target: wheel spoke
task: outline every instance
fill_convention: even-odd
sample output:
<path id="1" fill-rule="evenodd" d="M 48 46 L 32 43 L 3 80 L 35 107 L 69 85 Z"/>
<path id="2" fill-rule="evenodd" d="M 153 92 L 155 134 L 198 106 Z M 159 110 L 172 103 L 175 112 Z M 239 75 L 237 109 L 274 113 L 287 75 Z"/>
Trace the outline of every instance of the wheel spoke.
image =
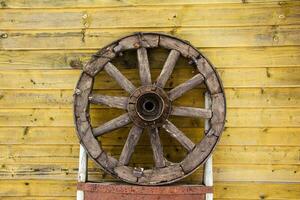
<path id="1" fill-rule="evenodd" d="M 130 123 L 131 122 L 131 118 L 130 120 L 128 113 L 126 113 L 122 115 L 109 121 L 102 125 L 96 128 L 93 128 L 93 133 L 96 137 L 104 134 L 110 131 L 112 131 L 119 128 L 124 126 Z"/>
<path id="2" fill-rule="evenodd" d="M 128 164 L 136 146 L 143 131 L 143 128 L 141 128 L 135 125 L 134 124 L 130 131 L 125 144 L 122 150 L 119 160 L 119 164 L 120 166 L 124 165 L 128 165 Z"/>
<path id="3" fill-rule="evenodd" d="M 164 87 L 167 81 L 172 73 L 173 70 L 180 55 L 180 54 L 181 53 L 176 50 L 171 50 L 166 61 L 165 62 L 162 70 L 159 76 L 156 81 L 156 85 L 162 88 Z"/>
<path id="4" fill-rule="evenodd" d="M 147 52 L 146 48 L 142 47 L 137 50 L 138 65 L 139 69 L 139 73 L 142 85 L 150 85 L 151 83 L 151 76 L 149 64 Z"/>
<path id="5" fill-rule="evenodd" d="M 163 128 L 174 138 L 185 148 L 190 152 L 191 151 L 192 151 L 195 146 L 195 144 L 181 131 L 172 123 L 170 121 L 166 120 L 166 124 L 163 125 Z"/>
<path id="6" fill-rule="evenodd" d="M 94 104 L 101 104 L 114 108 L 126 109 L 127 105 L 128 99 L 127 97 L 122 97 L 112 96 L 96 94 L 93 94 L 89 96 L 89 101 Z"/>
<path id="7" fill-rule="evenodd" d="M 208 109 L 204 109 L 191 107 L 181 107 L 173 106 L 172 108 L 171 115 L 179 116 L 194 117 L 199 117 L 203 118 L 208 119 L 212 117 L 212 111 Z"/>
<path id="8" fill-rule="evenodd" d="M 136 89 L 134 85 L 116 68 L 112 63 L 108 62 L 105 66 L 104 68 L 107 73 L 116 80 L 121 87 L 128 92 L 131 93 Z"/>
<path id="9" fill-rule="evenodd" d="M 158 130 L 157 128 L 151 128 L 153 129 L 149 129 L 149 133 L 151 145 L 152 147 L 154 160 L 156 167 L 160 168 L 165 167 L 165 160 L 163 154 L 163 148 L 161 144 L 159 135 Z"/>
<path id="10" fill-rule="evenodd" d="M 190 79 L 174 88 L 168 92 L 170 100 L 172 101 L 178 98 L 184 94 L 186 92 L 192 89 L 203 82 L 204 79 L 202 75 L 200 74 L 198 74 L 196 75 Z"/>

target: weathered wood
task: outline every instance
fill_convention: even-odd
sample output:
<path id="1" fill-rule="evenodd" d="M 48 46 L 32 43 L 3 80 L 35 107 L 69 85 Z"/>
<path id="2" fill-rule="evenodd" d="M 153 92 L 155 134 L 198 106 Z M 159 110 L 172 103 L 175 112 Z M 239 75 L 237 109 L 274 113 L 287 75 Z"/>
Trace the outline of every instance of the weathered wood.
<path id="1" fill-rule="evenodd" d="M 10 30 L 1 31 L 0 34 L 7 34 L 8 37 L 1 39 L 2 49 L 5 50 L 18 50 L 63 49 L 98 49 L 105 46 L 106 44 L 119 37 L 132 32 L 144 30 L 148 31 L 169 33 L 175 30 L 172 28 L 150 28 L 146 29 L 136 28 L 131 29 L 88 29 L 83 33 L 81 29 L 77 30 L 40 30 L 34 31 L 28 30 L 26 31 Z M 182 28 L 176 29 L 176 36 L 183 37 L 191 42 L 196 47 L 206 48 L 207 47 L 261 47 L 284 46 L 292 46 L 299 45 L 300 41 L 298 40 L 299 30 L 299 25 L 280 26 L 276 27 L 268 26 L 238 27 L 218 27 L 213 29 L 208 27 L 204 28 Z M 82 42 L 82 37 L 84 34 L 84 42 Z"/>
<path id="2" fill-rule="evenodd" d="M 105 95 L 95 94 L 91 94 L 89 97 L 89 101 L 92 103 L 97 104 L 101 104 L 114 108 L 126 109 L 128 101 L 128 98 L 126 97 L 111 96 Z"/>
<path id="3" fill-rule="evenodd" d="M 173 106 L 171 111 L 171 115 L 179 116 L 194 117 L 206 118 L 207 119 L 212 117 L 212 111 L 208 109 L 195 108 L 191 107 L 175 106 Z M 224 104 L 221 106 L 225 106 Z"/>
<path id="4" fill-rule="evenodd" d="M 143 130 L 139 126 L 147 123 L 136 124 L 135 119 L 144 117 L 136 115 L 131 116 L 128 112 L 117 117 L 92 130 L 89 122 L 91 118 L 87 114 L 86 109 L 88 108 L 89 102 L 100 103 L 113 107 L 125 109 L 128 99 L 124 97 L 115 97 L 103 95 L 92 95 L 88 94 L 84 100 L 86 102 L 82 113 L 85 120 L 76 121 L 79 130 L 83 133 L 81 139 L 94 159 L 99 164 L 108 172 L 128 182 L 133 183 L 151 185 L 159 185 L 174 182 L 182 178 L 190 173 L 200 165 L 208 156 L 212 151 L 217 141 L 216 136 L 220 136 L 224 123 L 216 120 L 212 121 L 212 127 L 205 137 L 201 142 L 196 145 L 182 132 L 173 124 L 167 120 L 163 127 L 171 136 L 178 140 L 181 145 L 188 150 L 189 153 L 180 164 L 175 164 L 165 159 L 159 133 L 159 125 L 151 117 L 151 124 L 146 126 L 150 140 L 155 168 L 148 170 L 141 168 L 132 168 L 127 166 L 129 162 Z M 134 110 L 139 109 L 144 109 L 149 114 L 149 110 L 133 103 L 141 94 L 146 98 L 150 90 L 154 94 L 154 91 L 162 90 L 170 76 L 180 55 L 182 55 L 198 63 L 200 54 L 196 49 L 187 43 L 179 39 L 165 35 L 152 33 L 140 33 L 123 38 L 115 43 L 118 44 L 112 49 L 110 47 L 109 51 L 121 55 L 123 51 L 131 49 L 137 49 L 137 56 L 139 72 L 142 86 L 151 85 L 151 76 L 149 62 L 146 48 L 157 47 L 158 43 L 163 48 L 172 49 L 157 79 L 157 85 L 154 85 L 146 91 L 142 90 L 144 87 L 139 88 L 137 96 L 129 97 L 134 99 L 130 105 Z M 118 161 L 104 152 L 95 137 L 99 136 L 127 125 L 133 121 L 135 124 L 130 131 Z M 215 86 L 209 86 L 217 83 L 220 89 L 219 80 L 212 67 L 207 62 L 204 68 L 204 74 L 198 73 L 188 80 L 168 92 L 169 97 L 165 95 L 164 99 L 169 99 L 173 101 L 181 96 L 186 92 L 201 84 L 204 80 L 209 90 L 212 91 L 210 87 L 215 88 Z M 132 94 L 135 90 L 135 86 L 110 62 L 104 65 L 105 70 L 123 89 Z M 171 111 L 171 115 L 180 116 L 212 118 L 212 110 L 191 107 L 180 107 L 174 106 Z M 222 109 L 225 115 L 225 108 L 220 108 L 218 106 L 225 107 L 225 99 L 224 103 L 214 107 L 217 119 L 222 115 Z M 169 116 L 169 108 L 162 114 L 166 120 Z M 212 74 L 215 75 L 216 82 L 209 81 Z M 160 93 L 155 93 L 156 96 L 163 98 L 164 91 Z M 82 92 L 77 90 L 76 95 Z M 221 100 L 218 97 L 215 103 Z M 208 68 L 209 74 L 205 74 Z M 138 115 L 144 115 L 141 111 Z M 164 104 L 169 104 L 167 100 Z M 163 170 L 154 171 L 161 168 Z M 147 122 L 148 118 L 143 119 Z M 89 89 L 93 88 L 89 85 Z"/>
<path id="5" fill-rule="evenodd" d="M 193 8 L 194 6 L 205 7 L 212 6 L 212 10 L 216 10 L 216 6 L 223 8 L 223 7 L 227 8 L 228 5 L 239 6 L 242 2 L 239 0 L 203 0 L 199 1 L 191 0 L 167 0 L 163 1 L 157 0 L 150 0 L 136 1 L 138 0 L 130 1 L 117 1 L 112 0 L 96 2 L 92 1 L 80 0 L 56 1 L 42 0 L 34 0 L 30 1 L 18 0 L 7 0 L 3 3 L 2 8 L 8 8 L 15 9 L 21 8 L 25 9 L 30 8 L 42 8 L 46 9 L 61 8 L 83 8 L 87 9 L 104 8 L 109 8 L 113 7 L 117 9 L 124 9 L 124 7 L 145 6 L 149 7 L 156 6 L 154 7 L 160 6 L 167 7 L 184 6 Z M 283 5 L 280 0 L 248 0 L 246 5 L 242 4 L 245 6 L 249 4 L 249 6 L 255 3 L 259 3 L 259 6 L 267 6 L 272 3 L 277 3 L 274 5 L 282 6 L 295 2 L 292 0 L 286 0 Z M 209 19 L 204 20 L 199 16 L 199 20 L 201 19 L 205 22 L 209 23 Z M 153 21 L 158 23 L 158 21 L 161 17 L 157 20 L 153 19 L 148 21 L 153 22 Z M 252 22 L 256 25 L 259 21 Z M 150 17 L 154 17 L 152 12 Z M 221 20 L 219 16 L 217 19 Z M 195 20 L 198 18 L 191 18 Z M 125 24 L 128 26 L 133 26 L 131 25 Z M 119 10 L 112 12 L 118 12 Z M 251 17 L 245 17 L 247 19 Z M 243 20 L 242 18 L 238 21 Z M 141 10 L 144 11 L 144 9 Z"/>
<path id="6" fill-rule="evenodd" d="M 135 146 L 136 146 L 143 131 L 143 129 L 135 125 L 134 124 L 130 131 L 127 138 L 126 143 L 125 143 L 120 156 L 119 161 L 119 165 L 128 165 L 129 162 L 133 152 L 134 152 Z"/>
<path id="7" fill-rule="evenodd" d="M 165 166 L 165 162 L 163 154 L 163 148 L 161 144 L 159 135 L 158 130 L 157 128 L 151 128 L 153 129 L 149 129 L 148 131 L 150 138 L 150 140 L 153 152 L 153 157 L 155 164 L 156 167 L 159 168 L 163 167 Z"/>
<path id="8" fill-rule="evenodd" d="M 174 68 L 180 55 L 180 52 L 176 50 L 171 50 L 166 61 L 165 62 L 161 72 L 159 76 L 156 81 L 156 85 L 159 87 L 164 88 L 165 85 L 173 71 Z"/>
<path id="9" fill-rule="evenodd" d="M 181 144 L 182 144 L 184 148 L 186 148 L 189 152 L 192 151 L 195 146 L 195 144 L 181 131 L 172 123 L 168 120 L 166 120 L 166 124 L 163 125 L 163 128 L 174 138 Z"/>
<path id="10" fill-rule="evenodd" d="M 139 71 L 139 75 L 141 80 L 141 84 L 144 85 L 150 85 L 151 83 L 151 79 L 150 68 L 148 59 L 147 50 L 147 49 L 143 47 L 138 49 L 137 50 L 137 55 Z"/>
<path id="11" fill-rule="evenodd" d="M 143 173 L 142 177 L 138 178 L 138 182 L 140 183 L 144 183 L 157 184 L 162 183 L 165 181 L 173 181 L 183 176 L 184 174 L 179 164 L 175 164 L 164 168 L 160 168 L 151 170 L 144 170 Z"/>
<path id="12" fill-rule="evenodd" d="M 180 23 L 180 27 L 214 27 L 237 26 L 278 25 L 287 25 L 300 23 L 297 17 L 299 10 L 299 5 L 297 1 L 278 5 L 272 1 L 270 4 L 248 4 L 243 4 L 240 2 L 234 5 L 214 4 L 202 6 L 198 1 L 190 1 L 191 6 L 180 6 L 176 5 L 168 6 L 144 6 L 149 3 L 134 2 L 136 3 L 128 2 L 122 4 L 123 8 L 117 7 L 111 8 L 116 3 L 112 2 L 107 4 L 110 8 L 108 9 L 98 7 L 99 3 L 94 8 L 78 9 L 68 9 L 71 7 L 77 7 L 79 3 L 76 0 L 76 5 L 71 5 L 63 9 L 37 9 L 33 10 L 27 9 L 23 9 L 21 13 L 17 10 L 7 9 L 2 11 L 2 22 L 1 20 L 2 29 L 12 30 L 13 29 L 78 29 L 87 27 L 90 28 L 114 28 L 139 27 L 152 28 L 155 21 L 155 27 L 163 28 L 173 26 Z M 35 7 L 39 2 L 33 1 L 31 8 Z M 178 17 L 180 12 L 185 12 L 185 15 Z M 280 17 L 281 12 L 285 14 L 284 18 Z M 173 2 L 166 2 L 166 4 L 173 4 Z M 83 15 L 87 18 L 82 19 Z M 272 18 L 268 17 L 274 14 Z M 160 4 L 163 2 L 155 2 Z M 175 15 L 176 17 L 169 17 Z"/>
<path id="13" fill-rule="evenodd" d="M 100 164 L 105 171 L 110 173 L 113 174 L 114 174 L 114 170 L 118 163 L 118 161 L 113 157 L 109 155 L 108 155 L 104 150 L 98 158 L 97 156 L 96 162 Z"/>
<path id="14" fill-rule="evenodd" d="M 150 48 L 158 47 L 159 35 L 149 34 L 145 34 L 137 33 L 139 34 L 132 35 L 124 38 L 119 41 L 117 46 L 115 47 L 114 48 L 114 52 L 118 53 L 123 51 L 133 49 L 137 49 L 141 47 Z"/>
<path id="15" fill-rule="evenodd" d="M 114 168 L 114 172 L 122 179 L 126 181 L 129 181 L 135 183 L 133 182 L 137 182 L 138 178 L 137 177 L 133 175 L 133 169 L 132 167 L 124 166 L 118 166 Z"/>
<path id="16" fill-rule="evenodd" d="M 93 130 L 89 127 L 86 132 L 84 136 L 81 136 L 81 142 L 88 151 L 91 157 L 95 159 L 95 158 L 99 157 L 100 154 L 104 152 L 103 151 L 98 142 L 94 137 L 92 131 Z"/>
<path id="17" fill-rule="evenodd" d="M 212 95 L 212 111 L 213 115 L 211 121 L 212 125 L 214 123 L 223 123 L 225 120 L 225 98 L 223 93 L 220 93 Z"/>
<path id="18" fill-rule="evenodd" d="M 252 88 L 257 90 L 257 95 L 261 91 L 261 95 L 265 95 L 263 91 L 272 89 L 283 90 L 299 88 L 300 82 L 298 74 L 300 73 L 300 67 L 288 67 L 282 68 L 278 67 L 266 68 L 262 67 L 260 68 L 232 68 L 220 69 L 218 70 L 224 84 L 225 89 L 230 89 L 234 94 L 236 89 L 243 89 L 248 90 Z M 0 88 L 10 90 L 10 89 L 29 90 L 29 89 L 36 90 L 44 89 L 48 91 L 57 89 L 68 90 L 73 90 L 81 71 L 76 70 L 2 70 L 0 73 L 1 78 L 0 81 Z M 194 75 L 190 68 L 175 68 L 170 79 L 171 81 L 167 82 L 166 88 L 171 88 L 182 83 Z M 95 81 L 93 89 L 99 89 L 107 91 L 110 90 L 120 89 L 120 86 L 105 73 L 100 72 L 95 78 Z M 122 73 L 135 85 L 139 85 L 140 81 L 135 69 L 123 69 Z M 159 75 L 160 71 L 157 68 L 152 71 L 154 77 Z M 9 80 L 15 80 L 12 82 Z"/>
<path id="19" fill-rule="evenodd" d="M 226 96 L 226 100 L 227 108 L 243 108 L 241 109 L 250 108 L 274 108 L 278 107 L 283 109 L 286 108 L 300 108 L 300 88 L 295 87 L 295 88 L 288 87 L 282 88 L 278 88 L 273 88 L 225 88 Z M 72 98 L 73 90 L 34 90 L 30 89 L 22 90 L 0 90 L 0 108 L 21 109 L 25 108 L 29 109 L 31 108 L 42 109 L 47 108 L 51 109 L 58 108 L 72 108 Z M 204 89 L 196 88 L 197 89 L 190 90 L 188 95 L 183 96 L 172 103 L 175 106 L 184 105 L 192 107 L 200 107 L 204 106 L 202 96 Z M 126 96 L 128 92 L 121 90 L 93 90 L 94 94 L 103 94 L 111 96 Z M 104 105 L 96 105 L 92 104 L 90 108 L 108 108 Z M 10 100 L 14 98 L 14 102 Z M 278 95 L 279 92 L 282 95 Z"/>
<path id="20" fill-rule="evenodd" d="M 124 113 L 126 114 L 121 115 L 118 117 L 111 120 L 100 126 L 96 128 L 93 128 L 93 133 L 96 137 L 104 134 L 110 131 L 112 131 L 119 128 L 124 126 L 130 123 L 131 122 L 131 118 L 130 120 L 128 113 Z"/>
<path id="21" fill-rule="evenodd" d="M 180 52 L 182 56 L 191 58 L 192 57 L 196 58 L 196 57 L 200 56 L 199 55 L 198 51 L 189 45 L 180 40 L 171 38 L 167 36 L 160 36 L 160 38 L 159 45 L 164 48 L 168 49 L 172 49 L 176 50 Z"/>
<path id="22" fill-rule="evenodd" d="M 185 82 L 177 86 L 170 91 L 168 92 L 170 100 L 173 101 L 181 96 L 186 92 L 192 89 L 198 85 L 200 85 L 203 81 L 204 79 L 202 75 L 200 74 L 198 74 L 193 77 Z"/>
<path id="23" fill-rule="evenodd" d="M 188 173 L 194 170 L 202 163 L 207 159 L 215 145 L 217 140 L 217 137 L 213 136 L 205 136 L 201 141 L 200 143 L 196 144 L 196 146 L 191 153 L 188 154 L 181 163 L 181 166 L 184 172 L 187 173 Z"/>
<path id="24" fill-rule="evenodd" d="M 113 77 L 118 84 L 125 90 L 130 93 L 131 93 L 136 89 L 134 85 L 116 68 L 113 64 L 109 62 L 104 67 L 105 71 L 112 77 Z"/>
<path id="25" fill-rule="evenodd" d="M 99 52 L 95 55 L 93 57 L 85 66 L 84 64 L 83 71 L 92 76 L 95 76 L 98 72 L 102 70 L 105 65 L 117 55 L 113 52 L 113 48 L 117 45 L 115 44 L 111 44 L 110 46 L 106 47 Z"/>
<path id="26" fill-rule="evenodd" d="M 196 64 L 199 71 L 203 76 L 205 78 L 205 82 L 210 93 L 213 94 L 219 93 L 222 91 L 222 87 L 218 79 L 218 77 L 217 73 L 208 62 L 206 59 L 202 58 L 201 58 L 197 60 Z"/>
<path id="27" fill-rule="evenodd" d="M 200 48 L 201 52 L 208 57 L 217 69 L 232 68 L 238 68 L 241 70 L 244 68 L 254 68 L 277 67 L 282 68 L 293 67 L 297 67 L 300 62 L 300 49 L 296 46 L 284 46 L 282 47 L 261 47 L 249 48 L 245 47 L 233 48 L 230 47 L 226 48 Z M 6 70 L 18 69 L 19 70 L 41 69 L 45 70 L 64 69 L 72 69 L 76 68 L 80 69 L 85 64 L 95 52 L 95 50 L 57 50 L 35 51 L 1 51 L 0 56 L 0 68 Z M 159 49 L 155 49 L 155 54 L 149 54 L 149 60 L 151 60 L 151 69 L 162 67 L 168 52 Z M 130 57 L 125 59 L 127 62 L 134 63 L 136 62 L 136 56 L 133 52 Z M 176 63 L 176 68 L 190 68 L 190 66 L 185 65 L 185 63 L 180 61 Z M 122 63 L 116 64 L 119 68 L 119 69 L 127 67 Z"/>

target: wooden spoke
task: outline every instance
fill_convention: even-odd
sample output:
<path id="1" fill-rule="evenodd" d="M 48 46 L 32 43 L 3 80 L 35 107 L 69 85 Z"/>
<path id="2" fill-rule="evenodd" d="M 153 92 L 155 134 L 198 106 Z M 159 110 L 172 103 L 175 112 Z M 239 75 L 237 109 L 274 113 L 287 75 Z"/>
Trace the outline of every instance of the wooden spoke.
<path id="1" fill-rule="evenodd" d="M 92 103 L 97 104 L 101 104 L 106 105 L 110 107 L 115 108 L 126 109 L 127 105 L 128 99 L 127 97 L 122 97 L 112 96 L 96 94 L 93 94 L 89 96 L 89 101 Z"/>
<path id="2" fill-rule="evenodd" d="M 163 128 L 185 148 L 190 152 L 191 151 L 192 151 L 195 146 L 195 144 L 181 131 L 172 123 L 168 120 L 166 120 L 166 124 L 163 125 Z"/>
<path id="3" fill-rule="evenodd" d="M 194 117 L 199 117 L 203 118 L 208 119 L 212 117 L 212 111 L 208 109 L 195 108 L 191 107 L 181 107 L 173 106 L 172 108 L 171 115 L 179 116 Z"/>
<path id="4" fill-rule="evenodd" d="M 104 67 L 105 70 L 109 75 L 115 79 L 122 88 L 131 94 L 136 88 L 115 66 L 112 63 L 108 62 Z"/>
<path id="5" fill-rule="evenodd" d="M 153 152 L 153 156 L 155 164 L 157 168 L 165 167 L 165 160 L 163 154 L 163 148 L 161 144 L 159 135 L 158 130 L 157 128 L 151 128 L 153 129 L 149 129 L 149 132 L 150 140 Z"/>
<path id="6" fill-rule="evenodd" d="M 133 152 L 134 152 L 135 146 L 136 146 L 143 131 L 143 128 L 141 128 L 135 125 L 134 124 L 130 131 L 125 144 L 122 150 L 119 160 L 119 164 L 120 166 L 124 165 L 128 165 L 129 162 Z"/>
<path id="7" fill-rule="evenodd" d="M 184 94 L 186 92 L 192 89 L 203 82 L 204 80 L 203 76 L 200 74 L 198 74 L 196 75 L 190 79 L 174 88 L 168 93 L 169 95 L 170 100 L 172 101 L 178 98 Z"/>
<path id="8" fill-rule="evenodd" d="M 128 113 L 126 113 L 122 115 L 109 121 L 102 125 L 96 128 L 93 128 L 93 135 L 97 137 L 98 136 L 102 135 L 110 131 L 112 131 L 119 128 L 124 126 L 130 123 L 131 122 L 131 118 L 130 120 Z"/>
<path id="9" fill-rule="evenodd" d="M 171 50 L 166 61 L 165 62 L 162 70 L 158 78 L 157 77 L 156 85 L 162 88 L 164 87 L 172 72 L 181 53 L 176 50 Z"/>
<path id="10" fill-rule="evenodd" d="M 151 83 L 151 77 L 149 64 L 147 52 L 146 48 L 142 47 L 142 48 L 137 49 L 137 55 L 138 61 L 139 73 L 142 85 L 150 85 Z"/>

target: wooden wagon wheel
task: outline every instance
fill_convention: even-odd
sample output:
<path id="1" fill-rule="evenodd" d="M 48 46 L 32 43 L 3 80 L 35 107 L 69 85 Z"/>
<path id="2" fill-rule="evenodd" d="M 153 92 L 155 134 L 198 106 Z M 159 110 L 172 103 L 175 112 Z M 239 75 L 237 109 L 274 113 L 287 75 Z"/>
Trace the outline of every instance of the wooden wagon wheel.
<path id="1" fill-rule="evenodd" d="M 206 160 L 212 152 L 220 136 L 224 126 L 226 109 L 224 91 L 219 77 L 215 70 L 205 57 L 187 42 L 171 36 L 155 33 L 137 33 L 118 40 L 100 50 L 85 66 L 76 87 L 74 104 L 75 120 L 77 132 L 81 143 L 85 148 L 91 158 L 107 172 L 127 182 L 142 185 L 164 185 L 179 180 L 190 174 Z M 209 119 L 210 127 L 201 141 L 195 144 L 181 131 L 172 123 L 168 119 L 169 115 L 205 118 Z M 98 142 L 97 137 L 129 124 L 133 124 L 120 156 L 119 160 L 107 154 Z M 152 169 L 135 168 L 128 166 L 132 153 L 144 129 L 148 129 L 155 165 Z M 141 86 L 136 87 L 110 62 L 124 51 L 136 49 Z M 211 97 L 212 105 L 210 109 L 172 106 L 173 101 L 203 82 Z M 194 77 L 168 91 L 163 89 L 172 72 L 180 55 L 192 61 L 199 71 Z M 93 94 L 92 90 L 94 77 L 103 70 L 114 79 L 123 89 L 129 93 L 129 97 L 122 97 Z M 159 129 L 164 129 L 184 147 L 188 152 L 185 158 L 179 163 L 166 162 L 164 156 L 159 134 Z M 96 104 L 103 104 L 114 108 L 125 109 L 126 113 L 95 128 L 91 126 L 89 114 L 89 103 Z M 147 49 L 157 47 L 168 49 L 169 53 L 161 72 L 154 83 L 152 83 L 147 53 Z"/>

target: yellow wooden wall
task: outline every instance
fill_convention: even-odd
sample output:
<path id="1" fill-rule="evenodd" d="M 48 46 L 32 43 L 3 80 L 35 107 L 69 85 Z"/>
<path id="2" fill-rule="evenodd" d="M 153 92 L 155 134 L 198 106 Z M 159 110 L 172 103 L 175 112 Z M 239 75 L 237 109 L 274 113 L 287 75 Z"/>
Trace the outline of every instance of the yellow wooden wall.
<path id="1" fill-rule="evenodd" d="M 0 187 L 0 199 L 74 199 L 76 187 L 76 175 L 78 166 L 78 142 L 73 125 L 72 106 L 72 92 L 81 70 L 71 68 L 69 63 L 84 63 L 99 48 L 115 39 L 132 32 L 143 31 L 165 32 L 188 40 L 209 58 L 216 67 L 223 81 L 227 98 L 227 107 L 228 111 L 226 128 L 214 155 L 215 198 L 219 200 L 266 199 L 274 200 L 287 199 L 293 200 L 300 199 L 300 28 L 300 1 L 254 0 L 127 0 L 98 0 L 52 0 L 0 0 Z M 126 127 L 106 140 L 106 149 L 113 151 L 120 149 L 126 138 Z M 96 89 L 100 92 L 118 93 L 118 89 L 113 81 L 107 80 L 101 84 L 97 84 Z M 193 138 L 203 129 L 192 122 L 184 121 L 180 126 Z M 105 111 L 106 115 L 94 115 L 95 120 L 100 123 L 117 113 L 101 107 L 95 107 L 93 112 L 98 113 Z M 91 179 L 112 179 L 90 163 Z M 175 75 L 180 78 L 174 80 L 175 84 L 190 75 L 188 69 L 184 67 L 175 71 Z M 164 149 L 172 156 L 176 157 L 176 146 L 169 146 Z M 135 83 L 138 79 L 129 69 L 122 69 Z M 201 173 L 197 172 L 186 180 L 191 182 L 200 179 Z M 182 102 L 189 103 L 190 99 L 182 98 Z M 139 152 L 143 152 L 143 146 L 138 146 Z M 195 97 L 192 102 L 198 102 Z M 140 163 L 152 158 L 147 158 Z"/>

